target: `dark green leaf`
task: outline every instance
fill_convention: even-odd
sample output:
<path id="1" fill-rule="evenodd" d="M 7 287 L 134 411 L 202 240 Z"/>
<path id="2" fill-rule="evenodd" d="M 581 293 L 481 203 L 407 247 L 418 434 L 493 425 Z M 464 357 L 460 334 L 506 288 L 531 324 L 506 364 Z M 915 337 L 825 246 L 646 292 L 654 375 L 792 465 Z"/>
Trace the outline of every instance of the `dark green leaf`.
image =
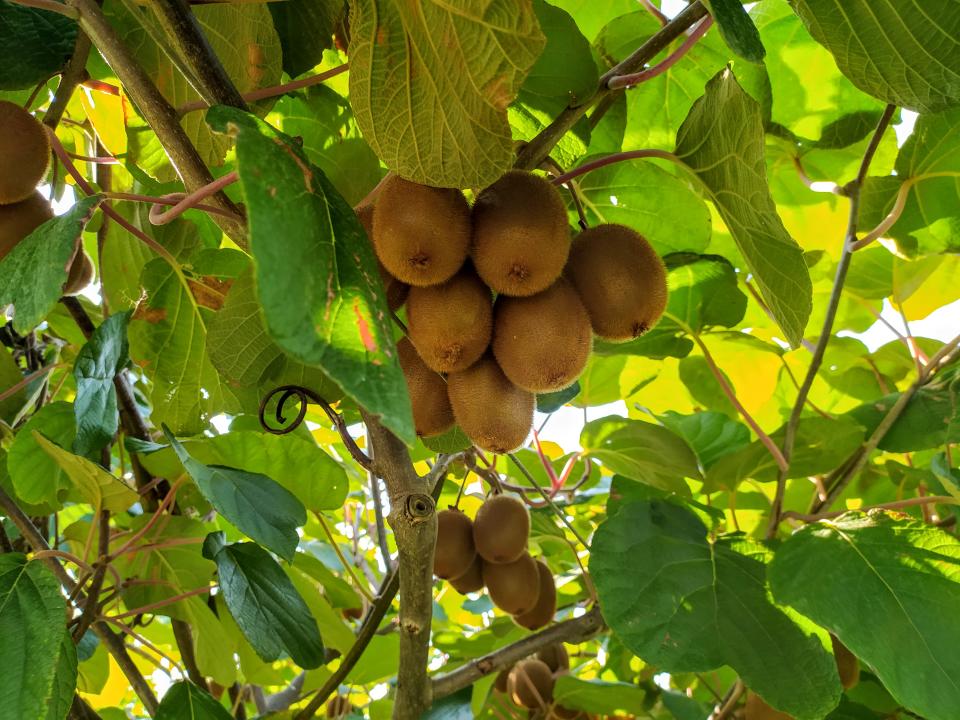
<path id="1" fill-rule="evenodd" d="M 716 23 L 723 38 L 732 51 L 741 57 L 751 62 L 760 63 L 764 59 L 766 52 L 757 29 L 749 15 L 744 8 L 741 0 L 704 0 L 704 5 L 708 8 Z"/>
<path id="2" fill-rule="evenodd" d="M 551 413 L 559 409 L 565 405 L 577 395 L 580 391 L 580 387 L 579 382 L 575 382 L 565 389 L 554 392 L 537 395 L 537 411 L 543 413 Z"/>
<path id="3" fill-rule="evenodd" d="M 960 644 L 960 617 L 947 609 L 960 607 L 960 540 L 929 525 L 877 512 L 869 515 L 855 514 L 803 527 L 778 549 L 769 571 L 774 596 L 832 632 L 879 677 L 890 693 L 908 708 L 930 720 L 953 720 L 960 705 L 960 684 L 949 661 Z"/>
<path id="4" fill-rule="evenodd" d="M 77 688 L 78 666 L 77 648 L 74 644 L 70 633 L 65 631 L 62 638 L 58 655 L 51 696 L 48 702 L 46 715 L 44 720 L 64 720 L 71 706 Z"/>
<path id="5" fill-rule="evenodd" d="M 622 682 L 610 682 L 599 680 L 584 680 L 568 674 L 558 676 L 554 689 L 554 701 L 565 708 L 585 711 L 594 714 L 608 714 L 612 715 L 625 713 L 636 716 L 647 715 L 646 692 L 638 686 Z"/>
<path id="6" fill-rule="evenodd" d="M 344 4 L 343 0 L 288 0 L 284 2 L 267 4 L 282 47 L 283 70 L 293 78 L 311 69 L 321 61 L 324 50 L 331 47 L 333 43 L 333 35 L 337 25 L 343 18 Z"/>
<path id="7" fill-rule="evenodd" d="M 0 67 L 4 68 L 0 76 L 0 90 L 29 89 L 62 69 L 73 53 L 77 30 L 77 22 L 61 14 L 0 0 Z"/>
<path id="8" fill-rule="evenodd" d="M 746 447 L 750 441 L 750 432 L 746 426 L 722 413 L 707 411 L 687 416 L 672 412 L 667 413 L 661 418 L 666 426 L 683 437 L 696 454 L 701 465 L 707 469 L 722 456 Z"/>
<path id="9" fill-rule="evenodd" d="M 117 401 L 113 380 L 128 361 L 128 351 L 126 330 L 130 312 L 123 312 L 111 316 L 100 325 L 79 352 L 74 367 L 77 389 L 74 404 L 77 432 L 73 445 L 74 451 L 81 455 L 86 455 L 105 446 L 112 439 L 118 428 L 118 416 Z"/>
<path id="10" fill-rule="evenodd" d="M 599 356 L 622 355 L 634 355 L 660 359 L 671 357 L 676 358 L 686 357 L 692 350 L 694 346 L 694 342 L 687 337 L 678 336 L 677 329 L 658 324 L 654 328 L 635 340 L 619 343 L 609 342 L 595 339 L 593 349 L 594 355 Z"/>
<path id="11" fill-rule="evenodd" d="M 62 447 L 70 447 L 75 437 L 75 424 L 73 406 L 64 402 L 55 402 L 44 406 L 20 429 L 10 447 L 7 459 L 7 466 L 17 498 L 31 505 L 45 503 L 57 509 L 69 484 L 69 479 L 58 463 L 39 446 L 33 432 L 37 432 Z"/>
<path id="12" fill-rule="evenodd" d="M 468 686 L 452 694 L 433 703 L 431 707 L 421 716 L 420 720 L 472 720 L 474 716 L 471 708 L 472 686 Z"/>
<path id="13" fill-rule="evenodd" d="M 192 458 L 165 426 L 164 432 L 184 467 L 204 496 L 219 513 L 251 538 L 286 559 L 291 559 L 299 542 L 297 528 L 306 523 L 306 512 L 301 502 L 291 493 L 266 475 L 219 466 L 207 466 Z"/>
<path id="14" fill-rule="evenodd" d="M 324 651 L 316 622 L 304 601 L 277 562 L 259 546 L 252 543 L 225 544 L 222 533 L 211 533 L 204 544 L 204 555 L 217 563 L 221 591 L 231 614 L 246 638 L 264 661 L 271 662 L 287 654 L 302 668 L 316 668 L 324 661 Z"/>
<path id="15" fill-rule="evenodd" d="M 3 347 L 0 351 L 0 392 L 6 392 L 15 385 L 22 381 L 24 377 L 17 363 L 10 352 Z M 22 389 L 0 401 L 0 419 L 11 423 L 14 417 L 21 409 L 26 400 L 26 391 Z"/>
<path id="16" fill-rule="evenodd" d="M 737 274 L 729 261 L 718 255 L 699 255 L 691 253 L 675 253 L 664 258 L 668 271 L 669 298 L 664 321 L 660 322 L 667 329 L 676 327 L 687 332 L 698 333 L 706 327 L 715 326 L 734 327 L 742 320 L 747 306 L 747 297 L 738 287 Z"/>
<path id="17" fill-rule="evenodd" d="M 188 681 L 184 680 L 173 684 L 164 696 L 155 716 L 155 720 L 232 720 L 229 712 L 212 698 L 210 694 Z"/>
<path id="18" fill-rule="evenodd" d="M 818 720 L 836 706 L 842 692 L 832 657 L 826 652 L 820 639 L 798 624 L 770 601 L 766 588 L 764 551 L 740 538 L 722 537 L 710 543 L 706 528 L 693 512 L 663 500 L 627 504 L 598 528 L 592 544 L 590 571 L 595 581 L 604 618 L 627 647 L 660 670 L 673 673 L 707 671 L 729 664 L 747 685 L 773 706 L 802 720 Z"/>

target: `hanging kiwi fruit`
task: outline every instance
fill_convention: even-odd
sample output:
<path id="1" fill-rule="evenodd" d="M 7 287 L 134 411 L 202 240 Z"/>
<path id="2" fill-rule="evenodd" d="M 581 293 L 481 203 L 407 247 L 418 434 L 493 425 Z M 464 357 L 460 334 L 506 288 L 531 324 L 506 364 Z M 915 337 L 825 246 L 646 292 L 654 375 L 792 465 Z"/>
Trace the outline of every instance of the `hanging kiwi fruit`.
<path id="1" fill-rule="evenodd" d="M 411 401 L 415 430 L 420 437 L 428 437 L 441 434 L 454 425 L 454 416 L 447 393 L 447 384 L 443 377 L 426 366 L 408 339 L 403 338 L 397 345 L 400 366 L 405 378 Z"/>
<path id="2" fill-rule="evenodd" d="M 545 708 L 552 702 L 555 680 L 549 668 L 540 660 L 534 658 L 520 661 L 514 665 L 508 676 L 508 694 L 516 705 L 531 709 L 540 709 Z"/>
<path id="3" fill-rule="evenodd" d="M 478 510 L 473 525 L 473 538 L 477 553 L 488 563 L 509 563 L 518 559 L 526 552 L 530 526 L 529 513 L 525 504 L 516 498 L 508 495 L 499 494 L 492 496 L 484 502 Z"/>
<path id="4" fill-rule="evenodd" d="M 378 272 L 385 291 L 388 306 L 391 311 L 395 311 L 405 304 L 409 290 L 409 286 L 391 275 L 378 258 Z M 373 216 L 374 206 L 370 204 L 365 204 L 355 208 L 355 212 L 368 237 L 372 243 L 373 229 Z"/>
<path id="5" fill-rule="evenodd" d="M 484 588 L 483 575 L 483 560 L 479 555 L 475 555 L 474 560 L 463 574 L 448 581 L 450 585 L 459 593 L 463 595 L 474 592 L 478 592 Z"/>
<path id="6" fill-rule="evenodd" d="M 341 720 L 351 714 L 353 707 L 347 696 L 338 694 L 329 700 L 326 705 L 326 718 L 333 720 Z"/>
<path id="7" fill-rule="evenodd" d="M 0 260 L 4 257 L 22 240 L 42 224 L 54 216 L 52 208 L 44 196 L 38 190 L 33 190 L 24 200 L 15 203 L 0 205 Z"/>
<path id="8" fill-rule="evenodd" d="M 483 579 L 492 603 L 508 614 L 519 615 L 532 610 L 536 604 L 539 592 L 539 584 L 533 580 L 537 577 L 537 565 L 528 553 L 524 552 L 517 560 L 509 563 L 483 563 Z"/>
<path id="9" fill-rule="evenodd" d="M 543 628 L 552 621 L 557 609 L 557 600 L 556 587 L 553 575 L 546 563 L 539 559 L 535 561 L 538 574 L 538 598 L 535 605 L 527 612 L 514 616 L 514 621 L 519 625 L 530 630 L 537 630 Z"/>
<path id="10" fill-rule="evenodd" d="M 17 104 L 0 99 L 0 127 L 3 131 L 0 135 L 0 167 L 5 168 L 0 174 L 0 205 L 6 205 L 23 201 L 32 195 L 46 173 L 49 163 L 51 149 L 48 136 L 44 127 L 35 117 Z"/>
<path id="11" fill-rule="evenodd" d="M 768 704 L 757 694 L 751 692 L 748 696 L 744 708 L 744 720 L 793 720 L 792 716 L 774 709 Z"/>
<path id="12" fill-rule="evenodd" d="M 434 576 L 443 579 L 452 579 L 464 575 L 470 568 L 476 557 L 473 536 L 473 523 L 464 513 L 456 509 L 448 509 L 437 513 L 438 528 L 436 546 L 434 557 Z"/>
<path id="13" fill-rule="evenodd" d="M 569 656 L 563 643 L 557 643 L 541 649 L 536 655 L 537 658 L 545 662 L 553 673 L 563 672 L 570 668 Z"/>

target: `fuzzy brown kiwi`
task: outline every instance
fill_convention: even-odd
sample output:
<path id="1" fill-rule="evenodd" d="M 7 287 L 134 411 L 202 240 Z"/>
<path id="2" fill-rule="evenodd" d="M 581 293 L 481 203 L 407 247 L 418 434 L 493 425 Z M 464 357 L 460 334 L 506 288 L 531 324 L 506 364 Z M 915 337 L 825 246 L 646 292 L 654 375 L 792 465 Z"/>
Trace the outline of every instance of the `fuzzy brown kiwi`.
<path id="1" fill-rule="evenodd" d="M 530 518 L 526 505 L 515 497 L 501 494 L 492 496 L 484 502 L 477 511 L 473 525 L 473 538 L 477 553 L 488 563 L 506 563 L 515 561 L 526 552 L 528 538 L 530 530 Z"/>
<path id="2" fill-rule="evenodd" d="M 0 174 L 0 204 L 18 203 L 28 198 L 35 190 L 37 185 L 43 178 L 49 165 L 50 153 L 50 143 L 45 128 L 35 117 L 18 105 L 8 101 L 0 100 L 0 167 L 5 168 Z"/>
<path id="3" fill-rule="evenodd" d="M 539 589 L 536 562 L 525 552 L 516 560 L 510 563 L 498 564 L 484 562 L 483 567 L 483 579 L 491 600 L 496 606 L 508 614 L 515 615 L 527 612 L 535 606 L 538 598 Z"/>
<path id="4" fill-rule="evenodd" d="M 336 695 L 327 702 L 326 709 L 326 717 L 332 720 L 344 718 L 352 712 L 353 707 L 346 695 Z"/>
<path id="5" fill-rule="evenodd" d="M 448 582 L 457 592 L 463 595 L 482 590 L 484 586 L 483 577 L 483 559 L 477 554 L 473 561 L 465 573 L 458 577 L 452 579 Z"/>
<path id="6" fill-rule="evenodd" d="M 547 646 L 537 653 L 536 657 L 545 662 L 553 673 L 561 672 L 569 669 L 569 656 L 562 642 Z"/>
<path id="7" fill-rule="evenodd" d="M 508 690 L 508 678 L 513 666 L 512 666 L 499 672 L 496 677 L 494 683 L 494 689 L 505 694 Z"/>
<path id="8" fill-rule="evenodd" d="M 519 447 L 525 440 L 533 426 L 535 395 L 517 387 L 506 377 L 492 355 L 489 353 L 464 371 L 450 374 L 447 379 L 448 393 L 457 424 L 477 447 L 495 453 L 507 453 Z"/>
<path id="9" fill-rule="evenodd" d="M 383 182 L 374 207 L 372 240 L 378 257 L 389 273 L 401 281 L 414 286 L 428 286 L 446 281 L 460 269 L 468 254 L 470 239 L 470 209 L 460 190 L 425 186 L 392 175 Z"/>
<path id="10" fill-rule="evenodd" d="M 79 248 L 70 265 L 67 279 L 63 287 L 63 295 L 69 296 L 78 294 L 93 282 L 95 272 L 93 263 L 90 257 L 85 253 L 82 248 Z"/>
<path id="11" fill-rule="evenodd" d="M 450 579 L 460 577 L 468 571 L 476 556 L 473 538 L 473 523 L 463 512 L 453 509 L 448 509 L 437 513 L 438 527 L 436 546 L 434 557 L 434 576 L 443 579 Z"/>
<path id="12" fill-rule="evenodd" d="M 405 303 L 409 290 L 409 286 L 392 276 L 377 258 L 378 270 L 385 291 L 387 303 L 390 310 L 394 311 L 398 309 Z M 371 203 L 355 208 L 355 212 L 368 237 L 372 239 L 373 229 L 373 213 L 374 207 Z"/>
<path id="13" fill-rule="evenodd" d="M 4 258 L 16 245 L 42 224 L 54 216 L 53 211 L 49 203 L 39 191 L 34 191 L 27 199 L 14 204 L 0 205 L 0 259 Z"/>
<path id="14" fill-rule="evenodd" d="M 744 708 L 744 720 L 793 720 L 792 716 L 776 710 L 770 706 L 758 695 L 751 692 L 746 701 Z"/>
<path id="15" fill-rule="evenodd" d="M 527 659 L 519 662 L 513 667 L 508 676 L 508 692 L 511 698 L 516 704 L 526 708 L 535 709 L 548 705 L 552 702 L 555 679 L 546 664 L 537 659 Z"/>
<path id="16" fill-rule="evenodd" d="M 420 358 L 412 344 L 406 337 L 397 342 L 399 362 L 404 375 L 411 400 L 414 421 L 417 434 L 422 437 L 426 437 L 441 434 L 454 425 L 454 416 L 447 394 L 447 385 L 443 377 L 428 368 Z"/>
<path id="17" fill-rule="evenodd" d="M 581 710 L 566 708 L 560 705 L 555 705 L 551 707 L 549 712 L 546 717 L 546 720 L 579 720 L 588 716 Z"/>
<path id="18" fill-rule="evenodd" d="M 858 684 L 860 676 L 860 666 L 858 658 L 835 636 L 831 634 L 830 636 L 835 660 L 841 684 L 846 691 Z"/>
<path id="19" fill-rule="evenodd" d="M 520 388 L 537 393 L 553 392 L 568 387 L 580 376 L 588 361 L 592 346 L 592 331 L 590 318 L 578 294 L 570 282 L 562 278 L 547 289 L 535 295 L 520 298 L 500 296 L 495 304 L 492 349 L 499 365 L 508 378 Z"/>
<path id="20" fill-rule="evenodd" d="M 351 608 L 344 608 L 341 610 L 341 614 L 345 619 L 352 620 L 357 620 L 362 619 L 363 615 L 363 607 L 353 607 Z"/>
<path id="21" fill-rule="evenodd" d="M 590 317 L 593 330 L 600 338 L 612 341 L 626 341 L 640 336 L 652 328 L 661 317 L 666 307 L 668 294 L 666 270 L 664 263 L 644 237 L 629 227 L 613 224 L 604 224 L 582 231 L 573 242 L 566 274 L 573 283 Z"/>
<path id="22" fill-rule="evenodd" d="M 552 621 L 556 611 L 557 599 L 555 582 L 549 567 L 541 560 L 535 560 L 539 576 L 539 592 L 537 601 L 534 607 L 525 613 L 514 616 L 515 622 L 521 626 L 530 630 L 536 630 L 544 627 Z"/>
<path id="23" fill-rule="evenodd" d="M 478 195 L 472 211 L 473 232 L 471 254 L 480 277 L 498 293 L 515 296 L 528 296 L 545 290 L 559 277 L 567 260 L 570 247 L 570 236 L 566 208 L 559 191 L 544 178 L 525 171 L 514 170 L 507 173 Z"/>
<path id="24" fill-rule="evenodd" d="M 470 265 L 466 264 L 454 277 L 439 285 L 412 288 L 407 299 L 407 315 L 408 335 L 427 366 L 438 372 L 450 373 L 465 370 L 483 355 L 490 343 L 493 323 L 492 294 Z"/>

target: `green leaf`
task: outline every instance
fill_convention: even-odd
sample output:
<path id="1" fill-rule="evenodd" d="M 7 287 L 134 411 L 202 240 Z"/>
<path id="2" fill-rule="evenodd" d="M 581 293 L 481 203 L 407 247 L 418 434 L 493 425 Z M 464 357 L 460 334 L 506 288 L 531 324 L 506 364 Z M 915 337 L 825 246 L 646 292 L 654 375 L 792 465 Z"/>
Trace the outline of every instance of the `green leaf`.
<path id="1" fill-rule="evenodd" d="M 421 717 L 420 720 L 471 720 L 475 717 L 471 709 L 472 687 L 468 686 L 433 703 Z"/>
<path id="2" fill-rule="evenodd" d="M 353 210 L 333 188 L 321 170 L 309 164 L 295 143 L 248 115 L 231 108 L 220 107 L 208 114 L 216 127 L 236 133 L 238 167 L 248 213 L 252 248 L 257 268 L 257 287 L 268 330 L 284 350 L 302 362 L 319 366 L 357 402 L 382 417 L 383 424 L 411 445 L 415 436 L 409 398 L 397 359 L 390 318 L 370 243 Z"/>
<path id="3" fill-rule="evenodd" d="M 301 668 L 316 668 L 323 662 L 324 652 L 317 625 L 306 604 L 277 562 L 259 546 L 252 543 L 225 544 L 222 533 L 211 533 L 204 544 L 204 555 L 217 563 L 221 591 L 232 616 L 245 636 L 262 659 L 270 663 L 287 653 Z"/>
<path id="4" fill-rule="evenodd" d="M 292 558 L 299 542 L 297 528 L 306 523 L 306 511 L 298 499 L 286 489 L 264 474 L 247 472 L 224 466 L 208 466 L 191 457 L 164 425 L 164 433 L 187 472 L 196 483 L 200 491 L 217 511 L 249 537 L 288 560 Z"/>
<path id="5" fill-rule="evenodd" d="M 741 0 L 705 0 L 704 4 L 712 15 L 724 40 L 732 51 L 749 62 L 758 63 L 762 62 L 766 54 L 759 32 L 750 16 L 744 8 Z"/>
<path id="6" fill-rule="evenodd" d="M 799 345 L 812 308 L 812 286 L 801 248 L 785 229 L 769 193 L 764 158 L 764 129 L 759 105 L 743 91 L 730 70 L 723 70 L 708 83 L 705 95 L 695 103 L 678 133 L 676 153 L 700 178 L 743 255 L 775 319 L 792 346 Z"/>
<path id="7" fill-rule="evenodd" d="M 612 471 L 653 487 L 683 495 L 690 495 L 684 478 L 699 478 L 700 474 L 695 456 L 689 446 L 679 437 L 665 427 L 617 416 L 609 416 L 586 423 L 581 433 L 580 442 L 587 457 L 595 458 Z"/>
<path id="8" fill-rule="evenodd" d="M 62 69 L 73 53 L 76 39 L 77 22 L 61 14 L 0 0 L 0 65 L 3 69 L 0 79 L 0 90 L 28 89 L 45 80 Z"/>
<path id="9" fill-rule="evenodd" d="M 0 674 L 0 698 L 4 714 L 18 720 L 39 720 L 46 717 L 48 703 L 58 689 L 54 685 L 65 627 L 65 602 L 57 580 L 41 561 L 28 561 L 24 555 L 19 553 L 0 554 L 0 636 L 3 640 L 5 663 L 4 672 Z"/>
<path id="10" fill-rule="evenodd" d="M 739 289 L 736 270 L 728 260 L 718 255 L 699 255 L 691 253 L 678 253 L 669 255 L 664 259 L 668 269 L 668 304 L 662 324 L 664 329 L 677 328 L 685 332 L 698 333 L 710 326 L 734 327 L 743 319 L 747 305 L 747 296 Z"/>
<path id="11" fill-rule="evenodd" d="M 666 413 L 662 418 L 664 424 L 683 438 L 694 451 L 702 467 L 708 469 L 722 456 L 746 447 L 750 441 L 750 432 L 746 426 L 722 413 L 709 411 L 686 416 L 673 412 Z"/>
<path id="12" fill-rule="evenodd" d="M 531 3 L 518 3 L 511 0 L 468 0 L 453 7 L 434 0 L 413 4 L 392 0 L 355 0 L 351 1 L 350 100 L 364 136 L 389 169 L 412 181 L 442 187 L 483 187 L 493 182 L 510 167 L 513 150 L 506 109 L 545 45 Z"/>
<path id="13" fill-rule="evenodd" d="M 922 523 L 878 512 L 869 515 L 855 514 L 803 527 L 779 548 L 769 570 L 774 595 L 834 634 L 880 678 L 884 685 L 899 702 L 928 720 L 953 720 L 960 705 L 960 683 L 949 662 L 960 643 L 960 617 L 946 609 L 960 607 L 960 541 L 945 532 Z"/>
<path id="14" fill-rule="evenodd" d="M 173 684 L 164 696 L 155 715 L 155 720 L 231 720 L 232 716 L 227 710 L 214 700 L 212 696 L 189 681 L 183 680 Z"/>
<path id="15" fill-rule="evenodd" d="M 267 5 L 280 41 L 282 52 L 283 70 L 293 78 L 311 69 L 321 61 L 324 50 L 331 47 L 333 43 L 333 35 L 338 23 L 344 19 L 345 3 L 341 0 L 289 0 L 281 3 L 272 3 Z"/>
<path id="16" fill-rule="evenodd" d="M 564 674 L 557 677 L 553 693 L 555 702 L 562 707 L 574 710 L 581 710 L 594 714 L 605 714 L 616 715 L 625 713 L 637 716 L 645 716 L 648 710 L 645 691 L 636 685 L 623 682 L 610 682 L 599 680 L 584 680 L 568 674 Z"/>
<path id="17" fill-rule="evenodd" d="M 114 378 L 128 361 L 128 348 L 126 331 L 130 313 L 125 312 L 111 315 L 96 329 L 88 342 L 81 349 L 73 366 L 77 389 L 74 404 L 77 434 L 73 444 L 74 451 L 80 455 L 86 455 L 105 446 L 112 439 L 118 428 L 118 413 L 116 392 L 113 383 Z"/>
<path id="18" fill-rule="evenodd" d="M 679 361 L 678 368 L 679 378 L 697 405 L 733 418 L 738 417 L 738 412 L 724 390 L 704 356 L 700 355 L 691 355 Z M 733 389 L 734 386 L 727 373 L 719 369 L 720 374 Z"/>
<path id="19" fill-rule="evenodd" d="M 45 452 L 35 439 L 34 433 L 38 432 L 58 445 L 70 447 L 75 437 L 75 424 L 73 406 L 64 402 L 55 402 L 44 406 L 19 430 L 10 448 L 7 458 L 7 466 L 17 498 L 26 503 L 33 505 L 44 503 L 58 509 L 64 492 L 69 483 L 68 477 L 56 461 Z"/>
<path id="20" fill-rule="evenodd" d="M 67 213 L 47 221 L 18 243 L 0 262 L 0 305 L 11 303 L 15 306 L 13 328 L 23 334 L 33 329 L 53 308 L 62 293 L 63 286 L 67 279 L 67 271 L 77 248 L 78 238 L 102 199 L 100 194 L 79 199 Z"/>
<path id="21" fill-rule="evenodd" d="M 572 385 L 562 390 L 537 395 L 536 404 L 537 411 L 543 413 L 551 413 L 561 408 L 580 393 L 580 388 L 579 382 L 575 381 Z"/>
<path id="22" fill-rule="evenodd" d="M 5 393 L 11 388 L 23 380 L 24 376 L 13 356 L 6 348 L 1 348 L 0 353 L 0 393 Z M 0 419 L 10 423 L 15 415 L 21 410 L 26 400 L 26 392 L 24 388 L 0 401 Z"/>
<path id="23" fill-rule="evenodd" d="M 85 458 L 74 454 L 52 442 L 37 431 L 33 431 L 33 439 L 45 453 L 56 462 L 69 479 L 72 491 L 68 493 L 68 497 L 91 505 L 98 511 L 103 509 L 121 513 L 140 500 L 137 493 L 100 466 Z"/>
<path id="24" fill-rule="evenodd" d="M 623 643 L 641 658 L 666 672 L 702 672 L 729 664 L 747 685 L 774 707 L 801 720 L 819 720 L 837 705 L 842 692 L 834 663 L 817 636 L 811 635 L 771 601 L 766 590 L 764 551 L 740 538 L 724 537 L 708 542 L 706 526 L 689 510 L 662 500 L 626 504 L 599 527 L 593 540 L 589 568 L 596 585 L 604 618 Z M 810 585 L 810 590 L 823 591 L 819 585 Z M 833 603 L 837 597 L 822 595 Z"/>
<path id="25" fill-rule="evenodd" d="M 960 103 L 960 8 L 954 0 L 924 0 L 921 8 L 914 0 L 888 0 L 878 3 L 867 0 L 790 0 L 792 5 L 814 38 L 831 52 L 842 72 L 860 89 L 886 102 L 922 112 L 936 111 Z"/>
<path id="26" fill-rule="evenodd" d="M 47 712 L 43 720 L 64 720 L 69 712 L 77 688 L 78 668 L 78 652 L 69 632 L 64 631 L 57 658 L 57 663 L 52 688 L 52 693 L 47 706 Z"/>

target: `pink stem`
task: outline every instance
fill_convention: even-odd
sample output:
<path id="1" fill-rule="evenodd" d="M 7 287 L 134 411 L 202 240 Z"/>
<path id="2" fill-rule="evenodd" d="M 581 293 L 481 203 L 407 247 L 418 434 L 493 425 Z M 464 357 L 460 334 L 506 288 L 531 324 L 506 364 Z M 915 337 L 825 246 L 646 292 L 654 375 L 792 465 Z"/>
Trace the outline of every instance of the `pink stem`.
<path id="1" fill-rule="evenodd" d="M 628 160 L 652 157 L 669 160 L 675 162 L 680 162 L 676 155 L 667 151 L 652 149 L 642 149 L 617 153 L 589 162 L 553 179 L 552 184 L 557 185 L 564 184 L 570 180 L 597 169 L 616 163 Z"/>
<path id="2" fill-rule="evenodd" d="M 553 467 L 552 464 L 543 451 L 539 438 L 538 432 L 534 429 L 533 434 L 537 451 L 541 462 L 551 481 L 551 486 L 554 491 L 558 488 L 559 480 Z"/>
<path id="3" fill-rule="evenodd" d="M 706 16 L 688 36 L 682 45 L 661 62 L 651 67 L 632 74 L 616 76 L 611 77 L 607 83 L 608 89 L 613 90 L 637 85 L 656 77 L 670 69 L 674 65 L 692 48 L 713 24 L 713 16 Z"/>
<path id="4" fill-rule="evenodd" d="M 169 199 L 179 198 L 177 202 L 170 210 L 160 212 L 161 205 L 154 205 L 149 212 L 149 221 L 154 225 L 165 225 L 177 218 L 187 210 L 195 207 L 204 199 L 218 192 L 227 186 L 237 181 L 238 177 L 237 171 L 232 171 L 222 177 L 188 194 L 176 193 L 164 196 Z"/>
<path id="5" fill-rule="evenodd" d="M 135 544 L 141 538 L 154 526 L 161 516 L 164 510 L 172 504 L 182 482 L 182 480 L 174 483 L 161 503 L 145 525 L 118 550 L 111 555 L 111 559 L 118 557 L 128 552 Z"/>
<path id="6" fill-rule="evenodd" d="M 640 0 L 640 3 L 661 25 L 665 25 L 669 22 L 669 18 L 660 11 L 661 10 L 652 4 L 651 0 Z"/>
<path id="7" fill-rule="evenodd" d="M 116 96 L 120 96 L 121 94 L 120 88 L 112 84 L 91 78 L 86 80 L 82 84 L 83 86 L 93 90 Z"/>
<path id="8" fill-rule="evenodd" d="M 68 152 L 68 154 L 72 159 L 97 164 L 119 164 L 119 161 L 113 157 L 95 157 L 82 155 Z"/>
<path id="9" fill-rule="evenodd" d="M 102 194 L 106 197 L 113 200 L 142 202 L 167 206 L 175 206 L 185 194 L 181 193 L 174 194 L 181 197 L 175 198 L 171 195 L 160 197 L 129 193 L 115 192 L 103 192 Z M 200 204 L 192 206 L 195 209 L 210 213 L 217 214 L 225 217 L 236 218 L 235 214 L 223 209 L 207 205 Z"/>

